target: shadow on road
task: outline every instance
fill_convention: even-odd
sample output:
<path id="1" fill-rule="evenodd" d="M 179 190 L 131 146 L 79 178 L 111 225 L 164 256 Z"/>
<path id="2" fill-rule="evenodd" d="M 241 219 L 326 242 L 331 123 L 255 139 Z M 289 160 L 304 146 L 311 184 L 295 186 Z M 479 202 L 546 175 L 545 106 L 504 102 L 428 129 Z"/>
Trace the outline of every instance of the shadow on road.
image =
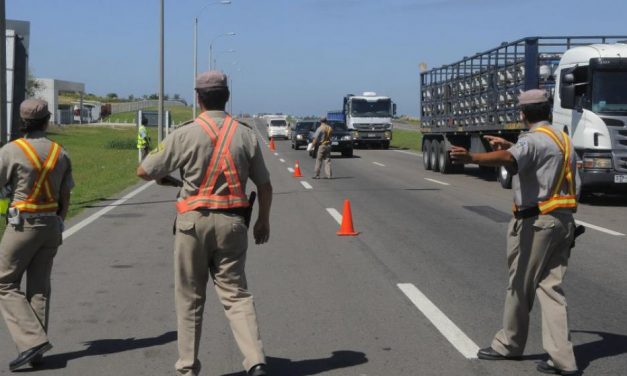
<path id="1" fill-rule="evenodd" d="M 589 194 L 584 197 L 580 198 L 580 203 L 590 206 L 605 207 L 627 207 L 627 192 L 622 194 Z"/>
<path id="2" fill-rule="evenodd" d="M 329 371 L 360 365 L 369 362 L 366 356 L 363 352 L 349 351 L 334 351 L 331 356 L 327 358 L 292 361 L 292 360 L 283 358 L 267 357 L 267 361 L 269 370 L 272 375 L 285 376 L 305 376 L 322 374 Z M 223 375 L 221 376 L 245 376 L 247 372 L 240 372 Z"/>
<path id="3" fill-rule="evenodd" d="M 44 363 L 36 369 L 32 368 L 22 370 L 19 372 L 33 372 L 46 370 L 66 368 L 68 362 L 85 357 L 107 355 L 111 354 L 163 345 L 177 340 L 177 331 L 171 331 L 155 337 L 136 339 L 137 338 L 115 339 L 104 339 L 86 342 L 84 343 L 87 347 L 83 350 L 52 355 L 44 357 Z"/>

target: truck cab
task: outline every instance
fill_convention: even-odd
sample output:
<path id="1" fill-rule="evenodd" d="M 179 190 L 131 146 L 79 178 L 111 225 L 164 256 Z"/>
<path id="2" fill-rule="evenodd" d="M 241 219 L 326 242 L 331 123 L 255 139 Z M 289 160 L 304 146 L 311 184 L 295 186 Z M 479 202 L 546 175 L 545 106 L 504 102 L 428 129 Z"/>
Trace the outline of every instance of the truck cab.
<path id="1" fill-rule="evenodd" d="M 555 128 L 566 131 L 572 138 L 578 158 L 578 168 L 584 192 L 627 191 L 627 43 L 597 44 L 572 48 L 564 53 L 555 75 L 557 81 L 554 102 L 553 124 Z"/>
<path id="2" fill-rule="evenodd" d="M 355 146 L 372 145 L 376 145 L 388 149 L 392 138 L 392 118 L 396 112 L 396 106 L 389 97 L 384 96 L 380 96 L 373 92 L 365 92 L 361 95 L 354 95 L 350 94 L 345 97 L 343 111 L 347 127 L 352 134 Z"/>

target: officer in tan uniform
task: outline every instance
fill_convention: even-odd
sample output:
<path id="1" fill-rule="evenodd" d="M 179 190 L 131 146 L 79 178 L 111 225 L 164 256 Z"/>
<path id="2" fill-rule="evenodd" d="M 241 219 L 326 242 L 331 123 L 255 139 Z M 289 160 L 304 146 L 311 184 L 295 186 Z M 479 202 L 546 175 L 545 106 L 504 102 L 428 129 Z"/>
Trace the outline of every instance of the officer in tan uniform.
<path id="1" fill-rule="evenodd" d="M 503 326 L 493 339 L 491 346 L 480 350 L 477 357 L 489 360 L 519 359 L 523 353 L 528 335 L 529 317 L 536 295 L 541 305 L 543 345 L 551 359 L 547 362 L 539 362 L 537 371 L 550 374 L 570 375 L 578 373 L 568 326 L 566 299 L 562 289 L 562 284 L 574 238 L 575 226 L 573 215 L 577 207 L 576 197 L 580 184 L 576 168 L 576 158 L 572 143 L 566 133 L 554 130 L 549 123 L 551 108 L 545 91 L 536 89 L 524 92 L 519 96 L 519 105 L 522 119 L 529 128 L 529 132 L 523 133 L 515 144 L 498 137 L 485 136 L 496 151 L 485 153 L 469 153 L 464 148 L 453 146 L 450 155 L 457 163 L 473 163 L 489 166 L 505 166 L 513 173 L 514 217 L 508 226 L 507 255 L 510 276 L 506 295 Z"/>
<path id="2" fill-rule="evenodd" d="M 8 217 L 8 224 L 0 245 L 0 310 L 20 355 L 10 363 L 10 370 L 15 370 L 27 364 L 38 365 L 42 360 L 42 354 L 52 348 L 47 335 L 48 330 L 49 302 L 51 289 L 50 278 L 53 260 L 62 241 L 63 222 L 69 207 L 70 192 L 74 185 L 69 157 L 61 146 L 45 137 L 45 133 L 50 117 L 46 101 L 29 99 L 21 103 L 20 110 L 25 136 L 4 146 L 0 151 L 0 186 L 10 185 L 12 196 Z M 22 277 L 26 273 L 26 292 L 19 291 Z"/>
<path id="3" fill-rule="evenodd" d="M 313 179 L 320 179 L 320 171 L 323 164 L 327 180 L 332 178 L 331 153 L 331 137 L 333 129 L 327 122 L 327 118 L 322 118 L 320 121 L 320 125 L 315 132 L 313 138 L 313 147 L 319 145 L 317 153 Z"/>
<path id="4" fill-rule="evenodd" d="M 266 243 L 269 237 L 269 216 L 272 197 L 272 186 L 255 133 L 249 126 L 232 118 L 225 110 L 229 95 L 226 75 L 216 71 L 209 71 L 198 76 L 196 82 L 197 101 L 202 111 L 194 123 L 177 128 L 156 150 L 152 151 L 138 168 L 137 175 L 147 180 L 155 179 L 159 182 L 174 170 L 180 170 L 183 184 L 177 204 L 177 211 L 174 259 L 175 275 L 175 299 L 178 324 L 178 339 L 179 359 L 176 364 L 177 375 L 198 375 L 201 367 L 198 357 L 207 282 L 211 278 L 230 324 L 235 339 L 244 357 L 243 364 L 249 375 L 260 376 L 267 375 L 266 362 L 258 327 L 253 298 L 247 287 L 245 264 L 248 237 L 245 219 L 251 209 L 246 193 L 246 183 L 249 178 L 256 184 L 259 194 L 259 214 L 253 231 L 256 244 Z"/>

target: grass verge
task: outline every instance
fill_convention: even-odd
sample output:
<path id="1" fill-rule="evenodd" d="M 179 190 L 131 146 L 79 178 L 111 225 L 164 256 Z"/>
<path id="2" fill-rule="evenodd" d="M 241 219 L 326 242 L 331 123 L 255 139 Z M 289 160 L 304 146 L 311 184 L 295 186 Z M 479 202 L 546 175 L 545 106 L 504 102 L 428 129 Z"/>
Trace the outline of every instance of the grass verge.
<path id="1" fill-rule="evenodd" d="M 417 151 L 421 151 L 422 139 L 422 135 L 420 132 L 397 129 L 394 129 L 392 138 L 391 147 L 400 149 Z"/>
<path id="2" fill-rule="evenodd" d="M 191 107 L 181 106 L 166 106 L 166 111 L 170 111 L 170 114 L 172 118 L 172 124 L 177 125 L 187 121 L 192 120 L 193 116 L 193 110 Z M 135 123 L 137 114 L 137 112 L 124 112 L 110 115 L 103 121 L 114 123 Z M 151 107 L 144 109 L 147 111 L 158 111 L 158 107 Z"/>

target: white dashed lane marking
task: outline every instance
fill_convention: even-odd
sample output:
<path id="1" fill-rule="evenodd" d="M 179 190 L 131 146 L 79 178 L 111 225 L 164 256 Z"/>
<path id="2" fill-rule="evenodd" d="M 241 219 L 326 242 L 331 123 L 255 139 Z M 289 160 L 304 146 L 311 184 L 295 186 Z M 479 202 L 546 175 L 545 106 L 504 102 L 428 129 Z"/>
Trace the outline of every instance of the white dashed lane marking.
<path id="1" fill-rule="evenodd" d="M 310 189 L 314 189 L 313 188 L 309 183 L 305 181 L 301 181 L 300 183 L 307 189 L 312 190 Z"/>
<path id="2" fill-rule="evenodd" d="M 595 230 L 615 236 L 626 236 L 625 234 L 605 228 L 591 224 L 582 221 L 576 220 L 576 223 Z"/>
<path id="3" fill-rule="evenodd" d="M 402 283 L 397 285 L 399 288 L 409 299 L 440 332 L 462 355 L 468 359 L 477 359 L 476 355 L 479 348 L 464 332 L 460 329 L 436 306 L 414 285 L 410 283 Z"/>
<path id="4" fill-rule="evenodd" d="M 333 208 L 326 208 L 327 212 L 335 219 L 337 223 L 341 225 L 343 216 L 335 209 Z"/>
<path id="5" fill-rule="evenodd" d="M 279 154 L 275 152 L 274 154 L 275 156 L 279 156 Z"/>
<path id="6" fill-rule="evenodd" d="M 381 167 L 385 167 L 385 165 L 381 163 L 377 162 L 371 162 L 374 164 Z"/>
<path id="7" fill-rule="evenodd" d="M 287 169 L 290 173 L 294 173 L 294 169 L 290 167 L 287 168 Z"/>
<path id="8" fill-rule="evenodd" d="M 285 163 L 285 160 L 281 158 L 282 159 L 279 159 L 281 163 Z"/>
<path id="9" fill-rule="evenodd" d="M 449 186 L 450 184 L 448 183 L 439 181 L 434 179 L 426 178 L 425 179 L 425 180 L 442 185 Z"/>

